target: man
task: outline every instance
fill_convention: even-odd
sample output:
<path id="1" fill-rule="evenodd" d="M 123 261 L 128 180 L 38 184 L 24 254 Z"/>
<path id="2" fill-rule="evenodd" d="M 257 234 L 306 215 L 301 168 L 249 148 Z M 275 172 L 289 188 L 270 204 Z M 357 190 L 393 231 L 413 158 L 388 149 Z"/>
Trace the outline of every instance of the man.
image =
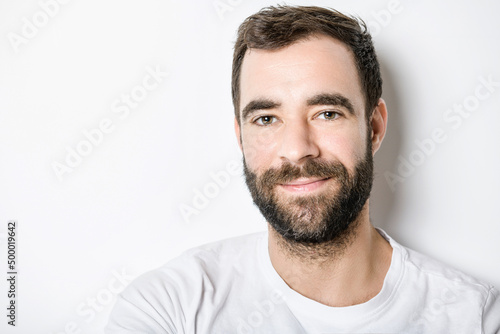
<path id="1" fill-rule="evenodd" d="M 363 23 L 335 11 L 316 7 L 279 6 L 266 8 L 246 19 L 240 27 L 234 53 L 232 86 L 236 134 L 243 153 L 245 178 L 253 199 L 268 223 L 268 233 L 260 233 L 227 240 L 194 249 L 158 269 L 139 278 L 119 297 L 107 328 L 108 333 L 482 333 L 500 333 L 500 295 L 494 288 L 405 248 L 371 225 L 369 218 L 369 198 L 373 177 L 373 156 L 380 147 L 386 131 L 387 113 L 385 102 L 381 99 L 382 85 L 379 67 L 371 39 Z"/>

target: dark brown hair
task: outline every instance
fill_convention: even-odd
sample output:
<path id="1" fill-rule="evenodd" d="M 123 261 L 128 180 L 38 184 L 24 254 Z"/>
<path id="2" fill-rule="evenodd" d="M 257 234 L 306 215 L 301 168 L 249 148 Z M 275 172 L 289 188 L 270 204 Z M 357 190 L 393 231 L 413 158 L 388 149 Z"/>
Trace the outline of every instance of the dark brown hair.
<path id="1" fill-rule="evenodd" d="M 241 68 L 246 51 L 252 48 L 256 49 L 273 50 L 282 48 L 313 35 L 323 34 L 334 38 L 346 44 L 353 53 L 365 99 L 366 116 L 368 120 L 373 110 L 377 105 L 382 93 L 382 82 L 380 70 L 371 36 L 367 30 L 366 24 L 360 19 L 344 15 L 336 10 L 312 6 L 271 6 L 262 9 L 255 14 L 249 17 L 240 25 L 236 42 L 234 47 L 232 77 L 232 97 L 236 117 L 239 123 L 240 83 L 240 76 Z"/>

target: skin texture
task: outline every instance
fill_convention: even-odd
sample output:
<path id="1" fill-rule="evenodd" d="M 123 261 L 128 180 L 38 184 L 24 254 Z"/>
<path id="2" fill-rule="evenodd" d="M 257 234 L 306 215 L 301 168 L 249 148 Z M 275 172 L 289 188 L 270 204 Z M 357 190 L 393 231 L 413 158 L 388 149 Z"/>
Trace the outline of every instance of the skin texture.
<path id="1" fill-rule="evenodd" d="M 368 148 L 367 140 L 371 140 L 372 156 L 378 150 L 384 137 L 387 124 L 387 113 L 385 103 L 381 98 L 368 121 L 371 126 L 369 130 L 364 108 L 365 102 L 353 56 L 346 45 L 330 37 L 318 34 L 278 50 L 265 50 L 249 49 L 245 55 L 241 72 L 240 124 L 235 118 L 235 130 L 248 169 L 258 176 L 271 168 L 278 168 L 285 163 L 301 167 L 310 159 L 340 162 L 350 175 L 354 174 L 355 167 L 364 157 Z M 300 252 L 269 225 L 269 252 L 272 264 L 278 273 L 290 287 L 302 295 L 329 306 L 348 306 L 365 302 L 372 298 L 380 291 L 391 261 L 392 249 L 373 227 L 369 220 L 369 199 L 363 207 L 354 225 L 354 230 L 348 243 L 340 251 L 335 245 L 321 244 L 309 247 L 300 246 Z M 304 177 L 276 186 L 274 190 L 280 202 L 294 210 L 293 200 L 303 196 L 335 196 L 340 186 L 335 178 L 325 180 Z M 324 102 L 311 104 L 312 99 L 324 94 L 342 97 L 347 103 Z"/>

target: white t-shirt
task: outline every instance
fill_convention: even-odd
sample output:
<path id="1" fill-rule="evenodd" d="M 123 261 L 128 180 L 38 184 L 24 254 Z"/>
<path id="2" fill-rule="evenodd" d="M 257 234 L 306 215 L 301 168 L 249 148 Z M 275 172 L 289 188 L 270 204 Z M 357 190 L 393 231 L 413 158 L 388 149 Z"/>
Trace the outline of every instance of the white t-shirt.
<path id="1" fill-rule="evenodd" d="M 190 250 L 165 265 L 138 278 L 119 296 L 106 329 L 106 333 L 232 333 L 240 334 L 257 333 L 289 334 L 300 333 L 407 333 L 500 334 L 500 299 L 498 290 L 490 286 L 398 244 L 384 232 L 379 230 L 382 236 L 388 240 L 393 248 L 392 260 L 381 291 L 372 299 L 364 303 L 347 307 L 330 307 L 307 298 L 289 288 L 272 266 L 267 247 L 267 231 L 217 242 Z"/>

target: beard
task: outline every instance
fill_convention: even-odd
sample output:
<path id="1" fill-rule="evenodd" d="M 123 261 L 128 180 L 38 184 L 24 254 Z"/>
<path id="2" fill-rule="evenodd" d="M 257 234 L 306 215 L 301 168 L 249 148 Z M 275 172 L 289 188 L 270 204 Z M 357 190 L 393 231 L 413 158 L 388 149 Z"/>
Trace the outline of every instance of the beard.
<path id="1" fill-rule="evenodd" d="M 370 195 L 373 182 L 373 158 L 371 152 L 371 141 L 368 141 L 367 149 L 364 158 L 357 162 L 352 177 L 343 164 L 337 161 L 327 161 L 319 159 L 311 159 L 307 161 L 300 167 L 287 162 L 282 164 L 279 168 L 271 168 L 258 175 L 249 169 L 243 157 L 243 162 L 246 183 L 250 191 L 253 201 L 272 228 L 291 246 L 308 246 L 333 245 L 339 248 L 346 245 L 354 233 L 358 217 Z M 312 195 L 283 196 L 276 188 L 281 184 L 290 182 L 301 177 L 330 178 L 325 185 L 326 189 L 322 189 L 320 193 Z"/>

